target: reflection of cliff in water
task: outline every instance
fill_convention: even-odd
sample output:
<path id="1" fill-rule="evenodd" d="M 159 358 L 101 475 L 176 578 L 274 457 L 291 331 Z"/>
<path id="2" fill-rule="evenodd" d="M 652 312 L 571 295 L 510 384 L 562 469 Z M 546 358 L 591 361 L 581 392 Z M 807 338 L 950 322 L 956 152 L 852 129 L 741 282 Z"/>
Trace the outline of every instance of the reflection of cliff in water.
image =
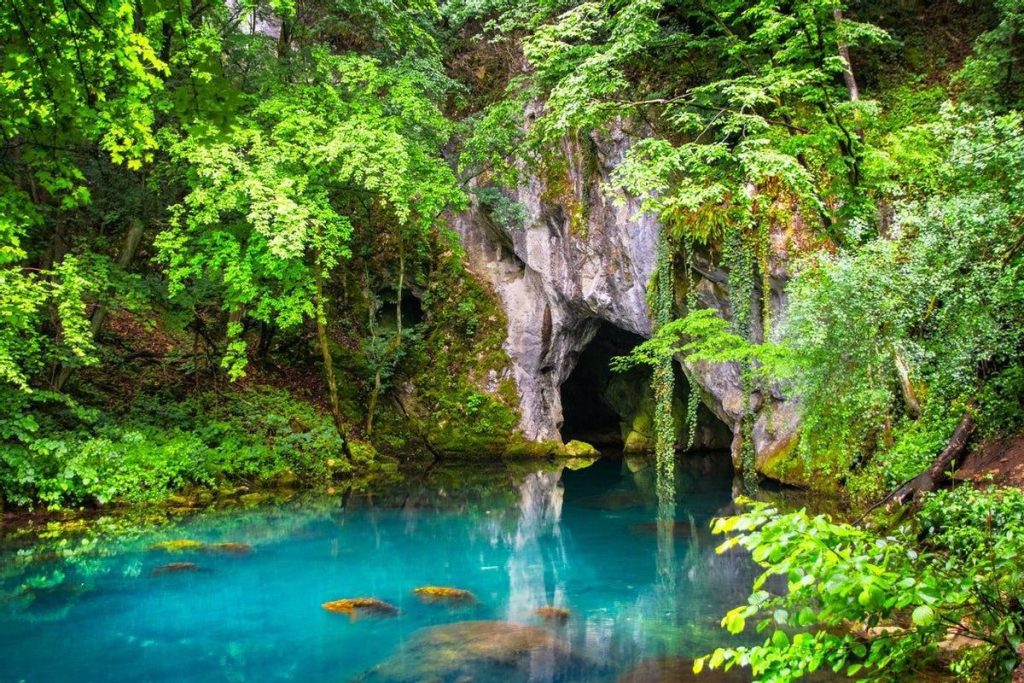
<path id="1" fill-rule="evenodd" d="M 565 580 L 559 574 L 559 567 L 565 566 L 567 561 L 560 525 L 564 496 L 560 470 L 527 474 L 518 486 L 519 500 L 519 519 L 507 568 L 509 580 L 509 597 L 507 618 L 512 621 L 528 620 L 537 608 L 547 605 L 563 605 L 565 601 Z M 541 539 L 550 535 L 552 542 L 542 544 Z"/>

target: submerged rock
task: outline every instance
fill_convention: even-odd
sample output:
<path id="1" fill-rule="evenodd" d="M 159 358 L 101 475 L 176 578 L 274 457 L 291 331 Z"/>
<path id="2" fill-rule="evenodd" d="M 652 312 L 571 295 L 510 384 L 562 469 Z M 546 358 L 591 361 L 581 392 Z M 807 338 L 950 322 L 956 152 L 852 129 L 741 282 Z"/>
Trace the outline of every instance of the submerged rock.
<path id="1" fill-rule="evenodd" d="M 435 586 L 424 586 L 413 589 L 413 593 L 417 595 L 423 602 L 430 603 L 472 604 L 476 604 L 477 600 L 473 593 L 467 590 L 449 587 Z"/>
<path id="2" fill-rule="evenodd" d="M 151 573 L 152 576 L 157 576 L 175 573 L 182 573 L 198 571 L 199 567 L 196 563 L 188 562 L 173 562 L 154 568 Z"/>
<path id="3" fill-rule="evenodd" d="M 583 502 L 584 507 L 593 509 L 608 510 L 623 510 L 641 507 L 645 504 L 641 495 L 637 492 L 613 492 L 586 498 Z"/>
<path id="4" fill-rule="evenodd" d="M 570 618 L 571 614 L 570 610 L 564 607 L 550 606 L 543 606 L 535 609 L 534 614 L 545 621 L 553 623 L 565 623 Z"/>
<path id="5" fill-rule="evenodd" d="M 377 598 L 367 597 L 334 600 L 323 603 L 322 608 L 330 612 L 339 613 L 348 615 L 353 622 L 358 616 L 364 615 L 382 617 L 398 616 L 399 610 L 394 606 Z"/>
<path id="6" fill-rule="evenodd" d="M 234 542 L 207 543 L 190 539 L 178 539 L 159 542 L 151 545 L 147 549 L 151 551 L 162 551 L 170 553 L 199 552 L 211 552 L 238 555 L 248 554 L 252 550 L 252 546 L 244 543 Z"/>
<path id="7" fill-rule="evenodd" d="M 252 546 L 248 544 L 236 542 L 223 542 L 211 544 L 207 547 L 212 551 L 235 555 L 245 555 L 252 551 Z"/>
<path id="8" fill-rule="evenodd" d="M 566 642 L 542 628 L 499 621 L 469 621 L 427 628 L 418 632 L 394 655 L 363 676 L 362 680 L 395 683 L 419 683 L 425 681 L 444 683 L 473 680 L 486 680 L 500 676 L 507 680 L 558 681 L 574 678 L 578 673 L 595 668 L 592 662 L 574 653 Z"/>
<path id="9" fill-rule="evenodd" d="M 641 535 L 658 534 L 661 530 L 658 522 L 630 524 L 629 529 L 631 533 Z M 670 521 L 669 523 L 672 534 L 678 536 L 691 536 L 694 532 L 694 528 L 689 522 L 679 521 Z"/>
<path id="10" fill-rule="evenodd" d="M 188 539 L 178 539 L 159 542 L 151 545 L 146 549 L 152 551 L 162 551 L 170 553 L 195 552 L 201 550 L 205 547 L 204 543 L 199 541 Z"/>
<path id="11" fill-rule="evenodd" d="M 744 683 L 753 680 L 748 670 L 734 668 L 728 671 L 704 669 L 699 675 L 693 672 L 694 659 L 685 658 L 662 658 L 643 661 L 629 669 L 618 678 L 617 683 L 685 683 L 689 682 L 702 683 Z"/>

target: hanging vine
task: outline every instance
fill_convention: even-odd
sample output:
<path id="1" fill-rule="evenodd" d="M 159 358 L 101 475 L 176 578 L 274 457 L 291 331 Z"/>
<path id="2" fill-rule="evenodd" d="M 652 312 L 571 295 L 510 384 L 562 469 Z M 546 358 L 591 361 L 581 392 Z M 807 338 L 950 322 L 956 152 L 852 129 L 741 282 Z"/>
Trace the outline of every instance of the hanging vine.
<path id="1" fill-rule="evenodd" d="M 734 229 L 726 231 L 723 242 L 723 257 L 728 267 L 730 300 L 735 331 L 745 339 L 751 340 L 753 324 L 753 300 L 758 257 L 757 245 L 759 233 L 755 232 L 753 237 L 747 235 L 744 230 Z M 741 367 L 741 379 L 744 402 L 740 428 L 741 445 L 740 462 L 744 489 L 747 494 L 753 494 L 757 487 L 756 456 L 752 437 L 754 416 L 751 404 L 751 397 L 753 389 L 749 364 L 745 363 Z"/>
<path id="2" fill-rule="evenodd" d="M 675 447 L 675 430 L 672 412 L 674 381 L 673 359 L 669 356 L 659 361 L 655 367 L 652 379 L 655 397 L 655 441 L 657 482 L 659 506 L 671 506 L 674 513 L 675 490 L 674 473 Z M 674 288 L 671 249 L 666 231 L 660 231 L 656 265 L 653 315 L 656 331 L 673 320 Z"/>
<path id="3" fill-rule="evenodd" d="M 698 424 L 697 420 L 700 401 L 700 389 L 696 382 L 690 381 L 688 389 L 685 421 L 685 430 L 687 435 L 686 444 L 687 449 L 693 448 L 695 442 Z M 693 268 L 695 256 L 695 247 L 692 237 L 686 237 L 684 244 L 684 258 L 688 264 L 687 273 L 688 278 L 685 302 L 685 310 L 688 315 L 697 309 L 697 289 L 698 279 Z"/>

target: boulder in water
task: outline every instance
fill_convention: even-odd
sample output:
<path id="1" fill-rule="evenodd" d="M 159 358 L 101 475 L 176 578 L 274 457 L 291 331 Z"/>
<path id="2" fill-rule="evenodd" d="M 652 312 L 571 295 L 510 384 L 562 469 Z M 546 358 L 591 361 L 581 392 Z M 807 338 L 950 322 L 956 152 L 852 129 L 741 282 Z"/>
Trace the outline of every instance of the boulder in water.
<path id="1" fill-rule="evenodd" d="M 323 603 L 322 608 L 330 612 L 339 613 L 348 615 L 353 622 L 358 616 L 367 615 L 381 617 L 387 617 L 398 616 L 399 610 L 394 606 L 377 598 L 367 597 L 334 600 Z"/>
<path id="2" fill-rule="evenodd" d="M 596 457 L 600 455 L 599 451 L 591 444 L 577 440 L 571 440 L 564 446 L 564 452 L 567 456 L 575 458 L 592 457 Z"/>
<path id="3" fill-rule="evenodd" d="M 194 552 L 202 550 L 206 544 L 199 541 L 188 539 L 178 539 L 176 540 L 169 540 L 156 543 L 149 546 L 147 550 L 154 551 L 162 551 L 170 553 Z"/>
<path id="4" fill-rule="evenodd" d="M 443 603 L 467 605 L 476 604 L 477 600 L 473 593 L 467 590 L 449 587 L 437 586 L 423 586 L 414 589 L 413 593 L 417 595 L 423 602 L 430 603 Z"/>
<path id="5" fill-rule="evenodd" d="M 235 555 L 244 555 L 252 551 L 252 546 L 246 543 L 234 542 L 221 542 L 208 545 L 208 549 L 216 552 Z"/>
<path id="6" fill-rule="evenodd" d="M 549 623 L 564 623 L 569 620 L 571 613 L 569 609 L 564 607 L 550 606 L 543 606 L 535 609 L 534 614 Z"/>
<path id="7" fill-rule="evenodd" d="M 197 572 L 199 568 L 197 564 L 190 562 L 173 562 L 154 568 L 151 573 L 152 576 L 156 576 L 177 573 Z"/>
<path id="8" fill-rule="evenodd" d="M 568 643 L 543 628 L 500 621 L 468 621 L 427 628 L 418 632 L 391 657 L 365 675 L 362 680 L 395 683 L 419 683 L 425 681 L 444 683 L 472 680 L 487 680 L 498 677 L 508 680 L 565 680 L 596 668 L 590 660 L 573 653 Z"/>
<path id="9" fill-rule="evenodd" d="M 662 528 L 662 522 L 650 522 L 648 523 L 640 523 L 631 525 L 629 528 L 632 533 L 640 535 L 651 535 L 660 533 Z M 690 523 L 682 521 L 669 521 L 663 525 L 674 535 L 679 536 L 688 536 L 692 535 L 694 528 Z"/>
<path id="10" fill-rule="evenodd" d="M 583 503 L 584 507 L 595 509 L 613 511 L 618 511 L 632 509 L 644 506 L 644 501 L 640 494 L 636 492 L 630 492 L 620 491 L 592 496 L 584 499 Z"/>

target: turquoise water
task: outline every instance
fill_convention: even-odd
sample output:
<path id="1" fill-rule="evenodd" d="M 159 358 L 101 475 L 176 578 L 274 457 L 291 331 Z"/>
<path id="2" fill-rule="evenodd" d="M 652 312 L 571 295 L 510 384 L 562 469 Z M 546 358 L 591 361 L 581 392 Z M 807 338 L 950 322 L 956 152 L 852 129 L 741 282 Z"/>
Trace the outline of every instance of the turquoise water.
<path id="1" fill-rule="evenodd" d="M 373 495 L 346 492 L 251 508 L 193 513 L 152 528 L 124 530 L 115 540 L 75 538 L 8 540 L 0 555 L 6 566 L 0 576 L 0 681 L 419 681 L 615 681 L 643 662 L 696 656 L 731 638 L 716 625 L 726 610 L 744 602 L 754 570 L 740 554 L 716 555 L 707 527 L 711 517 L 731 512 L 732 474 L 721 455 L 685 459 L 677 476 L 676 527 L 664 522 L 658 532 L 654 468 L 644 461 L 602 460 L 587 468 L 435 470 L 428 477 L 376 490 Z M 398 616 L 360 614 L 354 619 L 322 609 L 324 601 L 371 596 L 396 606 Z M 426 604 L 410 591 L 422 585 L 452 586 L 473 592 L 476 604 Z M 248 544 L 249 552 L 202 548 L 173 554 L 149 548 L 157 542 L 177 539 Z M 534 613 L 541 606 L 564 606 L 571 614 L 565 623 L 547 623 Z M 171 571 L 168 562 L 195 564 Z"/>

